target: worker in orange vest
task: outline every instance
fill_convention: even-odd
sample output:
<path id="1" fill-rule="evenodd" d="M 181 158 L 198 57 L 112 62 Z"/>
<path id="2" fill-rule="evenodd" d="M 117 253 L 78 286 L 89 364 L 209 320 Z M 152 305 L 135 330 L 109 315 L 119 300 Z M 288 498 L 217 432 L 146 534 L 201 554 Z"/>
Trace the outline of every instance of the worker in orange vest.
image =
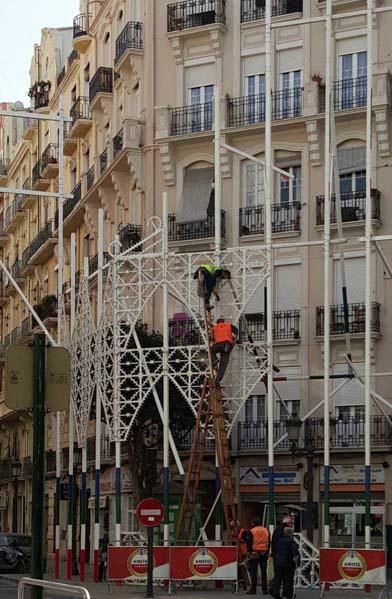
<path id="1" fill-rule="evenodd" d="M 257 582 L 258 567 L 260 564 L 261 574 L 262 592 L 266 595 L 268 594 L 267 571 L 267 564 L 269 555 L 270 543 L 270 534 L 267 528 L 263 526 L 260 518 L 257 517 L 252 520 L 252 526 L 247 542 L 250 561 L 251 587 L 247 594 L 256 594 Z"/>
<path id="2" fill-rule="evenodd" d="M 213 328 L 213 344 L 211 348 L 214 364 L 217 360 L 217 353 L 220 356 L 218 369 L 216 376 L 216 385 L 219 387 L 225 373 L 229 362 L 230 354 L 237 340 L 238 334 L 238 329 L 228 322 L 221 318 L 217 320 L 216 324 Z"/>
<path id="3" fill-rule="evenodd" d="M 240 522 L 237 520 L 232 520 L 230 523 L 230 528 L 231 532 L 232 540 L 237 543 L 238 551 L 238 581 L 241 582 L 242 580 L 243 589 L 246 590 L 247 588 L 247 582 L 249 578 L 249 574 L 247 566 L 247 557 L 248 553 L 247 544 L 247 539 L 249 534 L 249 530 L 242 528 Z"/>

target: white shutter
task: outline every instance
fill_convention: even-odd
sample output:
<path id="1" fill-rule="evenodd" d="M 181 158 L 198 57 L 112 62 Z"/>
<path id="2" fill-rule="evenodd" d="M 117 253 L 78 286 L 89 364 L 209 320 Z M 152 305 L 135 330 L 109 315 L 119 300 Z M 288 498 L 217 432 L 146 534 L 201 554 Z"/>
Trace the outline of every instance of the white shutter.
<path id="1" fill-rule="evenodd" d="M 264 312 L 264 284 L 261 284 L 257 289 L 250 300 L 245 308 L 245 314 L 249 314 L 262 313 Z"/>
<path id="2" fill-rule="evenodd" d="M 303 382 L 299 380 L 293 380 L 289 381 L 276 382 L 275 385 L 278 396 L 275 397 L 278 402 L 279 398 L 287 404 L 292 401 L 302 401 L 303 395 Z M 292 376 L 301 374 L 301 367 L 287 367 L 278 374 L 284 376 Z M 288 416 L 287 412 L 283 405 L 280 405 L 280 418 Z"/>
<path id="3" fill-rule="evenodd" d="M 347 381 L 340 391 L 337 392 L 334 396 L 334 407 L 358 405 L 364 405 L 365 396 L 364 395 L 364 389 L 353 379 Z M 333 367 L 333 374 L 348 374 L 348 369 L 347 364 L 335 364 Z M 364 363 L 355 363 L 355 369 L 360 374 L 364 373 Z M 338 387 L 345 379 L 334 379 L 334 388 Z"/>
<path id="4" fill-rule="evenodd" d="M 366 51 L 367 49 L 367 42 L 366 37 L 351 38 L 351 37 L 347 39 L 337 40 L 337 52 L 338 56 L 345 54 L 351 54 L 359 52 Z"/>
<path id="5" fill-rule="evenodd" d="M 275 302 L 276 310 L 284 310 L 299 309 L 301 306 L 301 274 L 300 265 L 296 264 L 297 265 L 291 265 L 277 266 L 275 270 Z"/>
<path id="6" fill-rule="evenodd" d="M 365 258 L 361 257 L 356 258 L 345 258 L 344 262 L 346 277 L 347 293 L 348 303 L 357 303 L 364 302 L 365 298 Z M 343 304 L 341 278 L 341 273 L 340 260 L 336 259 L 334 262 L 334 302 L 337 304 Z"/>
<path id="7" fill-rule="evenodd" d="M 304 65 L 304 53 L 303 48 L 296 48 L 294 49 L 286 50 L 278 52 L 279 70 L 280 73 L 298 70 L 302 70 Z"/>
<path id="8" fill-rule="evenodd" d="M 186 85 L 188 89 L 194 87 L 199 87 L 214 84 L 216 72 L 215 71 L 215 63 L 209 63 L 202 65 L 194 66 L 186 68 Z"/>
<path id="9" fill-rule="evenodd" d="M 243 58 L 243 78 L 245 79 L 247 76 L 260 74 L 265 72 L 265 54 L 258 54 L 256 55 L 248 56 Z"/>

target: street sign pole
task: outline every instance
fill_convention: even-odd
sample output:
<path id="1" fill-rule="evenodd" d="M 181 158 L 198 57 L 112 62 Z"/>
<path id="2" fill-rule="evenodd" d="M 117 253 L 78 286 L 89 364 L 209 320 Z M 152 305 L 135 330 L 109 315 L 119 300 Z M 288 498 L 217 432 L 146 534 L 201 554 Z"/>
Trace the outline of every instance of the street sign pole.
<path id="1" fill-rule="evenodd" d="M 44 573 L 43 537 L 44 493 L 45 469 L 44 465 L 45 447 L 45 406 L 46 384 L 46 337 L 44 333 L 36 333 L 33 338 L 33 449 L 32 504 L 34 508 L 34 515 L 32 519 L 32 551 L 31 574 L 34 579 L 43 579 Z M 32 599 L 42 599 L 42 587 L 32 587 Z"/>
<path id="2" fill-rule="evenodd" d="M 153 527 L 147 527 L 147 556 L 148 560 L 147 565 L 147 579 L 146 598 L 151 599 L 154 597 L 153 584 Z"/>
<path id="3" fill-rule="evenodd" d="M 147 527 L 147 577 L 146 598 L 151 599 L 154 597 L 153 586 L 154 552 L 153 543 L 153 528 L 161 523 L 164 517 L 164 507 L 159 501 L 153 498 L 149 498 L 141 501 L 137 506 L 136 513 L 138 519 L 140 523 Z"/>

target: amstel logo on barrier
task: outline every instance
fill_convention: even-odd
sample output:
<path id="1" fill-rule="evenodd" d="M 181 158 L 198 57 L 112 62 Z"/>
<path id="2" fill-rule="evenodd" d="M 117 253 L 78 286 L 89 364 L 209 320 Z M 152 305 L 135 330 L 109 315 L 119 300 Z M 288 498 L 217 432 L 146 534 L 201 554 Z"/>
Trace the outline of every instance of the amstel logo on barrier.
<path id="1" fill-rule="evenodd" d="M 192 554 L 189 560 L 189 567 L 191 571 L 194 576 L 203 577 L 207 577 L 213 575 L 216 570 L 218 566 L 218 562 L 215 554 L 210 551 L 205 547 L 201 547 L 200 549 Z"/>
<path id="2" fill-rule="evenodd" d="M 366 571 L 366 561 L 358 552 L 354 551 L 348 551 L 342 555 L 339 561 L 338 566 L 339 573 L 343 578 L 347 580 L 354 581 L 359 579 L 363 576 Z"/>
<path id="3" fill-rule="evenodd" d="M 130 554 L 127 560 L 127 568 L 130 575 L 137 577 L 147 577 L 148 562 L 147 551 L 145 548 L 139 548 Z M 155 560 L 153 560 L 153 564 L 155 568 Z"/>

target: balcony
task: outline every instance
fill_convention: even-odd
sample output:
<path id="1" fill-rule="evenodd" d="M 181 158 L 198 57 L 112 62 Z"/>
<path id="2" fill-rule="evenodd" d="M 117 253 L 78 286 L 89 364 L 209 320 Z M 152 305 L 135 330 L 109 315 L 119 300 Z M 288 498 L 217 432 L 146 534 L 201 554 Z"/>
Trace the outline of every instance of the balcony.
<path id="1" fill-rule="evenodd" d="M 33 208 L 37 199 L 36 197 L 28 195 L 23 195 L 22 198 L 22 205 L 23 209 L 29 209 Z M 22 186 L 23 191 L 24 190 L 31 190 L 32 188 L 32 181 L 30 177 L 28 177 L 24 182 Z"/>
<path id="2" fill-rule="evenodd" d="M 63 205 L 63 221 L 64 223 L 67 219 L 73 212 L 76 208 L 80 202 L 81 198 L 81 181 L 72 189 L 71 193 L 73 197 L 66 200 Z M 55 213 L 54 224 L 54 230 L 58 230 L 59 217 L 59 213 L 58 208 Z"/>
<path id="3" fill-rule="evenodd" d="M 89 26 L 90 14 L 80 14 L 75 17 L 73 21 L 73 47 L 77 52 L 82 53 L 86 52 L 92 40 L 92 37 L 89 33 Z"/>
<path id="4" fill-rule="evenodd" d="M 79 59 L 79 54 L 76 50 L 72 50 L 67 59 L 68 69 L 71 68 L 71 67 L 75 61 Z"/>
<path id="5" fill-rule="evenodd" d="M 226 4 L 226 0 L 188 0 L 167 5 L 167 29 L 168 33 L 177 32 L 207 25 L 216 24 L 224 25 L 226 22 L 226 13 L 225 15 Z"/>
<path id="6" fill-rule="evenodd" d="M 33 328 L 34 328 L 33 324 L 33 320 L 31 315 L 29 315 L 22 321 L 21 330 L 21 340 L 24 341 L 28 340 L 31 337 Z"/>
<path id="7" fill-rule="evenodd" d="M 169 242 L 177 242 L 208 239 L 209 238 L 213 238 L 215 234 L 215 216 L 213 212 L 207 213 L 207 218 L 199 221 L 183 222 L 180 223 L 176 222 L 176 214 L 169 214 L 169 227 L 168 238 Z M 221 234 L 222 238 L 225 238 L 225 211 L 221 210 Z"/>
<path id="8" fill-rule="evenodd" d="M 33 472 L 32 458 L 30 457 L 25 457 L 24 459 L 23 457 L 22 468 L 22 476 L 27 477 L 31 477 Z"/>
<path id="9" fill-rule="evenodd" d="M 10 238 L 8 234 L 6 233 L 5 216 L 3 212 L 0 216 L 0 247 L 2 248 L 6 246 Z"/>
<path id="10" fill-rule="evenodd" d="M 63 151 L 65 156 L 72 156 L 76 150 L 77 148 L 77 143 L 78 143 L 76 138 L 71 137 L 70 133 L 71 129 L 71 123 L 67 122 L 68 123 L 64 123 L 64 142 Z"/>
<path id="11" fill-rule="evenodd" d="M 56 83 L 57 87 L 61 87 L 60 86 L 65 77 L 66 73 L 66 66 L 64 65 L 62 69 L 58 75 L 57 74 Z"/>
<path id="12" fill-rule="evenodd" d="M 70 111 L 70 117 L 72 118 L 72 122 L 69 134 L 71 138 L 83 138 L 86 134 L 92 127 L 92 121 L 89 110 L 89 98 L 82 96 L 80 96 L 73 105 Z"/>
<path id="13" fill-rule="evenodd" d="M 200 345 L 204 342 L 199 328 L 196 324 L 194 319 L 185 313 L 177 313 L 169 321 L 169 346 L 179 346 Z"/>
<path id="14" fill-rule="evenodd" d="M 261 19 L 265 17 L 265 0 L 241 0 L 241 22 L 243 23 Z M 302 13 L 303 7 L 303 0 L 275 0 L 272 4 L 272 17 L 281 16 L 296 13 Z"/>
<path id="15" fill-rule="evenodd" d="M 363 448 L 365 443 L 365 423 L 363 417 L 355 417 L 335 421 L 335 425 L 331 427 L 330 440 L 330 448 L 335 449 L 342 449 L 349 448 L 356 449 Z M 261 449 L 266 451 L 268 446 L 267 418 L 254 421 L 244 421 L 238 423 L 238 445 L 240 450 L 250 450 Z M 372 447 L 390 447 L 392 443 L 392 428 L 385 416 L 377 415 L 372 415 L 370 429 L 371 443 Z M 323 418 L 310 418 L 305 421 L 305 438 L 310 441 L 315 449 L 322 451 L 324 444 L 324 429 Z M 274 421 L 274 442 L 279 441 L 287 432 L 285 420 Z M 290 451 L 290 444 L 287 436 L 275 449 Z"/>
<path id="16" fill-rule="evenodd" d="M 241 127 L 265 123 L 265 94 L 260 94 L 227 99 L 227 127 Z M 272 93 L 271 119 L 275 121 L 302 117 L 303 113 L 303 87 L 297 87 L 290 89 L 280 90 Z"/>
<path id="17" fill-rule="evenodd" d="M 11 267 L 10 272 L 13 278 L 18 285 L 22 284 L 24 281 L 22 273 L 22 260 L 17 259 Z M 8 297 L 13 295 L 17 293 L 16 289 L 10 279 L 7 276 L 5 290 L 5 295 Z"/>
<path id="18" fill-rule="evenodd" d="M 366 191 L 359 191 L 341 194 L 341 218 L 343 223 L 355 223 L 359 222 L 363 224 L 366 216 Z M 372 215 L 372 220 L 380 222 L 380 205 L 381 193 L 376 189 L 371 189 Z M 316 196 L 316 222 L 317 226 L 324 226 L 324 211 L 325 195 Z M 337 224 L 337 211 L 335 193 L 331 197 L 331 224 Z"/>
<path id="19" fill-rule="evenodd" d="M 31 245 L 27 245 L 29 246 L 23 251 L 22 256 L 22 264 L 21 271 L 24 277 L 33 274 L 35 267 L 30 264 L 30 260 L 32 253 Z"/>
<path id="20" fill-rule="evenodd" d="M 52 179 L 57 177 L 59 168 L 58 163 L 58 144 L 49 143 L 45 149 L 42 155 L 41 166 L 42 169 L 41 176 L 44 179 Z"/>
<path id="21" fill-rule="evenodd" d="M 213 102 L 208 102 L 203 104 L 198 104 L 169 109 L 170 115 L 170 135 L 182 135 L 200 132 L 211 131 L 213 124 Z"/>
<path id="22" fill-rule="evenodd" d="M 128 224 L 120 225 L 118 229 L 118 235 L 121 246 L 123 252 L 129 250 L 140 252 L 142 249 L 141 240 L 142 242 L 142 228 L 140 225 Z"/>
<path id="23" fill-rule="evenodd" d="M 33 141 L 34 137 L 38 130 L 38 120 L 31 118 L 25 118 L 23 121 L 24 126 L 23 133 L 22 135 L 24 140 L 29 141 Z"/>
<path id="24" fill-rule="evenodd" d="M 101 101 L 104 102 L 109 99 L 111 101 L 113 89 L 113 71 L 111 68 L 103 67 L 99 67 L 92 79 L 89 86 L 89 92 L 90 110 L 93 110 Z"/>
<path id="25" fill-rule="evenodd" d="M 0 186 L 5 186 L 7 182 L 9 166 L 10 164 L 10 160 L 5 158 L 0 158 Z"/>
<path id="26" fill-rule="evenodd" d="M 95 180 L 95 169 L 94 164 L 88 171 L 86 175 L 86 183 L 87 191 L 88 191 L 93 187 Z"/>
<path id="27" fill-rule="evenodd" d="M 36 111 L 40 111 L 45 109 L 45 113 L 49 105 L 49 96 L 51 85 L 50 80 L 37 82 L 33 84 L 29 91 L 29 97 L 32 99 L 33 107 Z"/>
<path id="28" fill-rule="evenodd" d="M 36 266 L 44 264 L 51 255 L 53 251 L 53 248 L 57 241 L 55 237 L 54 228 L 54 219 L 47 222 L 32 241 L 30 245 L 31 247 L 30 265 Z"/>
<path id="29" fill-rule="evenodd" d="M 40 191 L 44 191 L 48 189 L 50 185 L 50 179 L 44 178 L 42 175 L 43 165 L 41 160 L 38 160 L 33 168 L 32 173 L 32 185 L 34 190 Z"/>
<path id="30" fill-rule="evenodd" d="M 108 148 L 107 148 L 100 154 L 99 158 L 100 170 L 100 175 L 102 176 L 106 170 L 108 165 Z"/>
<path id="31" fill-rule="evenodd" d="M 333 91 L 334 111 L 342 111 L 362 108 L 366 108 L 367 96 L 367 77 L 365 76 L 349 79 L 344 79 L 333 82 Z M 321 89 L 322 94 L 320 101 L 320 111 L 325 112 L 325 89 L 323 86 Z"/>
<path id="32" fill-rule="evenodd" d="M 0 276 L 0 306 L 3 306 L 7 304 L 8 303 L 8 299 L 5 293 L 5 286 L 6 288 L 5 281 L 6 278 L 3 272 Z"/>
<path id="33" fill-rule="evenodd" d="M 12 473 L 12 466 L 11 459 L 10 458 L 6 459 L 0 460 L 0 481 L 4 481 L 13 478 Z"/>
<path id="34" fill-rule="evenodd" d="M 123 147 L 124 135 L 123 128 L 120 129 L 120 130 L 113 139 L 113 158 L 114 160 L 121 151 L 122 151 Z"/>
<path id="35" fill-rule="evenodd" d="M 89 258 L 89 273 L 90 275 L 98 272 L 98 254 L 95 254 L 95 255 Z M 110 254 L 107 252 L 103 252 L 103 265 L 106 265 L 111 259 Z"/>
<path id="36" fill-rule="evenodd" d="M 127 61 L 128 56 L 135 53 L 135 51 L 140 54 L 143 49 L 143 24 L 140 22 L 128 22 L 116 40 L 115 55 L 115 64 L 118 69 L 121 69 Z"/>
<path id="37" fill-rule="evenodd" d="M 18 227 L 22 222 L 26 214 L 26 212 L 23 207 L 24 196 L 20 195 L 16 195 L 12 203 L 6 210 L 5 215 L 4 226 L 4 230 L 7 234 L 11 233 L 15 233 Z"/>
<path id="38" fill-rule="evenodd" d="M 298 342 L 300 339 L 300 322 L 301 314 L 300 310 L 281 310 L 273 312 L 273 341 L 293 341 Z M 249 336 L 255 341 L 265 341 L 264 313 L 253 313 L 251 314 L 244 314 L 246 321 L 246 325 L 242 318 L 240 322 L 240 340 L 247 341 Z"/>
<path id="39" fill-rule="evenodd" d="M 274 204 L 271 206 L 272 216 L 272 233 L 280 234 L 293 233 L 300 233 L 300 218 L 301 204 L 298 202 L 290 204 Z M 265 219 L 264 215 L 265 209 L 264 205 L 260 205 L 241 208 L 239 211 L 239 237 L 264 234 L 264 223 Z"/>
<path id="40" fill-rule="evenodd" d="M 348 312 L 347 316 L 348 322 L 348 333 L 353 334 L 360 334 L 364 335 L 365 331 L 365 303 L 353 303 L 348 305 Z M 345 334 L 345 317 L 344 304 L 339 305 L 334 305 L 330 306 L 330 333 L 333 337 Z M 379 337 L 381 333 L 380 324 L 380 304 L 376 302 L 372 302 L 371 307 L 371 332 L 373 337 Z M 324 306 L 316 306 L 316 336 L 321 337 L 324 335 Z"/>

